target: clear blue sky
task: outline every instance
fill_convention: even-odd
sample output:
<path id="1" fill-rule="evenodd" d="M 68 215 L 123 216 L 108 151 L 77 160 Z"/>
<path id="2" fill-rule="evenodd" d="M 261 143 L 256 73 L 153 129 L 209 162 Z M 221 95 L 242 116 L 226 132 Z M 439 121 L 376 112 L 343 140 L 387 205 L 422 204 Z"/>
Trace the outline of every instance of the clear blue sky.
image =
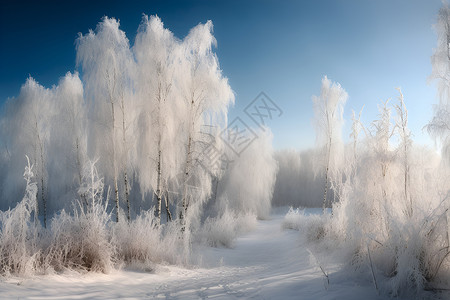
<path id="1" fill-rule="evenodd" d="M 351 108 L 358 111 L 364 105 L 363 121 L 368 124 L 377 117 L 377 103 L 388 98 L 397 99 L 396 87 L 402 87 L 409 112 L 410 126 L 417 142 L 432 145 L 432 140 L 421 130 L 431 117 L 433 104 L 437 101 L 434 86 L 426 81 L 431 72 L 430 57 L 436 44 L 436 37 L 433 27 L 441 0 L 392 0 L 380 1 L 358 0 L 330 1 L 317 0 L 304 1 L 141 1 L 36 1 L 26 4 L 15 1 L 2 1 L 0 5 L 0 100 L 17 95 L 21 86 L 29 75 L 48 88 L 68 71 L 75 71 L 75 40 L 79 31 L 83 33 L 95 28 L 103 15 L 120 19 L 121 26 L 132 43 L 143 13 L 159 15 L 169 29 L 182 39 L 191 27 L 211 19 L 218 44 L 216 51 L 223 70 L 236 94 L 236 104 L 229 117 L 241 116 L 245 122 L 251 123 L 242 110 L 263 90 L 284 111 L 283 115 L 270 123 L 276 148 L 307 148 L 314 145 L 315 139 L 312 124 L 313 114 L 311 96 L 320 92 L 321 77 L 325 75 L 341 84 L 349 94 L 345 115 L 347 119 L 345 137 L 350 124 Z"/>

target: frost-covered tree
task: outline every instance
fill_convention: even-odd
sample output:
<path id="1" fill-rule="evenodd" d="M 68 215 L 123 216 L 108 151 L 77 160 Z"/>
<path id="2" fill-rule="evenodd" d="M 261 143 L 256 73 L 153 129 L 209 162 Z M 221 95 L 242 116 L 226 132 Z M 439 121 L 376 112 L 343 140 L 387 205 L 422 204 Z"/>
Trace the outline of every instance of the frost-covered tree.
<path id="1" fill-rule="evenodd" d="M 146 193 L 153 189 L 156 200 L 156 209 L 157 223 L 160 224 L 163 197 L 168 193 L 168 183 L 170 178 L 176 175 L 177 168 L 175 164 L 176 155 L 179 142 L 176 141 L 177 134 L 178 116 L 176 108 L 178 99 L 175 95 L 174 73 L 176 69 L 175 51 L 179 48 L 180 44 L 169 30 L 164 28 L 162 21 L 157 16 L 144 16 L 138 32 L 133 50 L 137 61 L 137 92 L 141 109 L 136 131 L 140 142 L 138 149 L 139 162 L 136 166 L 139 176 L 142 193 Z M 170 217 L 168 198 L 165 197 L 166 212 Z"/>
<path id="2" fill-rule="evenodd" d="M 91 31 L 86 35 L 80 35 L 77 41 L 77 62 L 82 68 L 85 85 L 85 91 L 91 125 L 89 141 L 91 150 L 95 155 L 100 157 L 99 167 L 105 175 L 113 180 L 117 222 L 119 219 L 119 190 L 118 179 L 119 173 L 124 173 L 124 180 L 127 181 L 127 151 L 129 144 L 126 140 L 126 120 L 128 105 L 131 98 L 132 88 L 132 72 L 134 65 L 133 57 L 125 33 L 119 29 L 119 22 L 112 18 L 104 17 L 97 27 L 95 32 Z M 128 191 L 128 183 L 125 183 L 126 198 Z"/>
<path id="3" fill-rule="evenodd" d="M 3 141 L 7 151 L 7 159 L 9 171 L 16 170 L 14 173 L 6 176 L 4 184 L 5 188 L 3 192 L 10 197 L 14 197 L 13 190 L 21 187 L 20 178 L 17 168 L 25 155 L 29 154 L 30 159 L 35 168 L 35 173 L 38 184 L 38 203 L 40 203 L 39 215 L 43 217 L 44 227 L 47 222 L 47 210 L 49 202 L 47 189 L 48 185 L 48 175 L 47 171 L 48 157 L 48 151 L 50 136 L 51 121 L 55 113 L 54 106 L 54 89 L 46 89 L 30 77 L 22 87 L 19 96 L 8 101 L 5 115 L 2 123 Z"/>
<path id="4" fill-rule="evenodd" d="M 343 116 L 344 106 L 347 100 L 348 96 L 345 90 L 341 87 L 339 83 L 332 83 L 325 75 L 322 81 L 321 92 L 319 96 L 313 96 L 314 114 L 314 122 L 317 132 L 317 143 L 318 147 L 323 148 L 324 153 L 322 158 L 325 177 L 325 183 L 323 201 L 323 208 L 324 212 L 327 205 L 327 195 L 330 180 L 334 180 L 338 178 L 340 165 L 340 155 L 342 148 L 342 142 L 341 133 L 344 121 Z"/>
<path id="5" fill-rule="evenodd" d="M 194 200 L 201 202 L 207 198 L 211 191 L 211 179 L 208 173 L 198 165 L 202 154 L 210 143 L 209 135 L 206 139 L 202 131 L 202 125 L 214 125 L 217 133 L 226 126 L 226 115 L 228 107 L 234 100 L 234 96 L 227 79 L 222 74 L 217 57 L 211 48 L 217 44 L 212 32 L 213 22 L 209 21 L 204 24 L 200 24 L 193 28 L 182 42 L 182 47 L 178 58 L 180 63 L 176 78 L 181 96 L 184 104 L 183 131 L 185 142 L 184 149 L 182 189 L 182 206 L 179 217 L 184 220 L 190 202 Z"/>
<path id="6" fill-rule="evenodd" d="M 87 154 L 87 125 L 86 108 L 84 100 L 84 92 L 83 85 L 77 73 L 71 74 L 69 71 L 60 81 L 54 92 L 54 103 L 56 112 L 52 120 L 51 133 L 51 137 L 49 149 L 52 158 L 49 162 L 49 181 L 53 183 L 49 187 L 50 194 L 62 200 L 63 199 L 70 201 L 77 197 L 76 188 L 82 183 L 82 174 Z M 84 195 L 80 195 L 85 205 L 86 203 Z"/>
<path id="7" fill-rule="evenodd" d="M 427 127 L 430 134 L 437 139 L 441 141 L 444 152 L 447 154 L 446 157 L 448 157 L 450 130 L 450 9 L 446 3 L 439 11 L 438 20 L 437 24 L 435 26 L 438 37 L 437 46 L 431 58 L 432 66 L 432 75 L 429 77 L 437 82 L 439 104 L 434 106 L 434 115 Z"/>

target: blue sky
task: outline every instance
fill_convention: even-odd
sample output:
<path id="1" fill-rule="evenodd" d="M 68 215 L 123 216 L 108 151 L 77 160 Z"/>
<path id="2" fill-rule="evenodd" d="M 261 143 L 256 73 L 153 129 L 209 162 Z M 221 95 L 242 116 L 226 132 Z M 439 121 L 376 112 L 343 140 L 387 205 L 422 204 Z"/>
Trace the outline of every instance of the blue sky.
<path id="1" fill-rule="evenodd" d="M 121 1 L 38 1 L 28 4 L 4 1 L 0 4 L 0 100 L 17 95 L 21 86 L 29 75 L 48 88 L 68 71 L 75 71 L 75 42 L 78 32 L 86 33 L 89 29 L 93 29 L 104 15 L 120 19 L 121 26 L 132 43 L 143 13 L 159 15 L 169 29 L 182 39 L 194 25 L 211 19 L 214 24 L 214 32 L 219 45 L 216 51 L 223 70 L 236 94 L 236 103 L 230 114 L 231 119 L 238 116 L 250 125 L 252 121 L 242 111 L 262 90 L 283 110 L 283 114 L 269 123 L 274 135 L 274 148 L 308 148 L 314 145 L 315 137 L 312 125 L 313 112 L 311 96 L 320 92 L 321 78 L 325 75 L 341 84 L 348 91 L 349 99 L 345 108 L 346 128 L 344 134 L 347 139 L 352 109 L 358 111 L 365 105 L 362 120 L 367 125 L 377 117 L 377 105 L 388 98 L 397 99 L 396 87 L 402 88 L 409 113 L 410 126 L 417 143 L 434 145 L 432 141 L 422 129 L 431 117 L 433 103 L 437 103 L 434 85 L 426 80 L 431 72 L 430 56 L 436 44 L 436 35 L 433 28 L 441 2 L 437 0 L 422 1 L 406 0 L 377 1 L 361 0 L 328 1 L 321 0 L 311 1 L 133 1 Z"/>

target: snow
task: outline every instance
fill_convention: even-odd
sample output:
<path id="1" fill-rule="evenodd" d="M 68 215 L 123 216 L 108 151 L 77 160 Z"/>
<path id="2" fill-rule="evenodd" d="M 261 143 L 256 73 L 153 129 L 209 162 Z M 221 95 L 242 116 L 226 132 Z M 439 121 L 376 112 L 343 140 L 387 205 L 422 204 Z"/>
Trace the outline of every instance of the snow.
<path id="1" fill-rule="evenodd" d="M 328 268 L 330 284 L 327 285 L 322 272 L 311 257 L 305 245 L 306 241 L 299 231 L 282 229 L 282 224 L 286 211 L 279 210 L 267 220 L 259 220 L 254 230 L 238 238 L 234 244 L 234 248 L 212 248 L 204 247 L 196 250 L 198 264 L 191 268 L 163 265 L 156 265 L 152 271 L 147 272 L 131 269 L 115 271 L 109 274 L 90 273 L 86 274 L 68 273 L 57 275 L 47 275 L 24 278 L 6 279 L 0 283 L 1 299 L 112 299 L 116 298 L 135 299 L 253 299 L 380 299 L 370 282 L 356 282 L 343 272 L 337 272 L 338 266 Z M 313 214 L 319 210 L 311 210 Z"/>

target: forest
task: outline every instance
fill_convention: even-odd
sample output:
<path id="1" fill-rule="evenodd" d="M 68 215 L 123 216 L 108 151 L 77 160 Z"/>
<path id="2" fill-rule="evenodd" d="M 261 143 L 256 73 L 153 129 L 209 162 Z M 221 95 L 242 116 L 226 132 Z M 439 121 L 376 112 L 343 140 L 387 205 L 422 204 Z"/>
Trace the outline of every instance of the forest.
<path id="1" fill-rule="evenodd" d="M 450 184 L 448 180 L 450 149 L 450 9 L 444 5 L 439 12 L 436 28 L 438 39 L 432 58 L 432 80 L 437 84 L 439 101 L 434 107 L 434 116 L 424 127 L 439 145 L 440 151 L 414 143 L 408 124 L 407 102 L 400 88 L 393 87 L 393 98 L 380 102 L 378 119 L 368 124 L 362 123 L 363 108 L 353 113 L 350 137 L 343 137 L 344 110 L 348 95 L 343 86 L 324 75 L 318 96 L 312 96 L 317 143 L 314 149 L 300 151 L 292 149 L 273 150 L 270 128 L 251 128 L 256 137 L 241 153 L 234 148 L 239 131 L 228 121 L 228 110 L 234 103 L 235 95 L 219 64 L 212 21 L 197 25 L 182 39 L 177 38 L 157 16 L 143 17 L 132 45 L 115 18 L 104 17 L 95 30 L 79 35 L 76 41 L 76 62 L 79 72 L 67 72 L 54 87 L 44 87 L 30 76 L 22 86 L 19 95 L 8 99 L 1 110 L 0 131 L 0 277 L 27 276 L 60 273 L 68 270 L 108 273 L 123 266 L 138 265 L 143 269 L 153 268 L 157 264 L 191 266 L 197 264 L 196 245 L 232 248 L 235 238 L 255 228 L 257 220 L 270 219 L 271 209 L 278 207 L 291 207 L 283 222 L 284 230 L 297 230 L 306 236 L 308 249 L 328 281 L 328 268 L 338 260 L 342 270 L 364 278 L 373 285 L 377 293 L 399 296 L 430 290 L 448 289 L 450 281 Z M 305 207 L 321 208 L 321 214 L 307 214 Z"/>
<path id="2" fill-rule="evenodd" d="M 1 165 L 6 171 L 1 174 L 1 274 L 29 274 L 63 270 L 69 268 L 106 272 L 123 263 L 140 262 L 144 264 L 165 261 L 188 264 L 191 242 L 204 239 L 208 244 L 229 244 L 237 233 L 247 228 L 245 224 L 268 216 L 277 168 L 276 162 L 272 155 L 271 134 L 258 129 L 258 138 L 238 158 L 232 149 L 233 128 L 227 128 L 227 110 L 234 100 L 234 93 L 222 73 L 213 48 L 216 42 L 211 21 L 194 27 L 183 40 L 176 39 L 157 16 L 144 16 L 132 47 L 116 19 L 104 17 L 94 31 L 79 36 L 76 43 L 76 61 L 83 75 L 68 72 L 57 85 L 47 89 L 30 77 L 22 87 L 18 97 L 9 99 L 5 105 L 1 121 Z"/>

